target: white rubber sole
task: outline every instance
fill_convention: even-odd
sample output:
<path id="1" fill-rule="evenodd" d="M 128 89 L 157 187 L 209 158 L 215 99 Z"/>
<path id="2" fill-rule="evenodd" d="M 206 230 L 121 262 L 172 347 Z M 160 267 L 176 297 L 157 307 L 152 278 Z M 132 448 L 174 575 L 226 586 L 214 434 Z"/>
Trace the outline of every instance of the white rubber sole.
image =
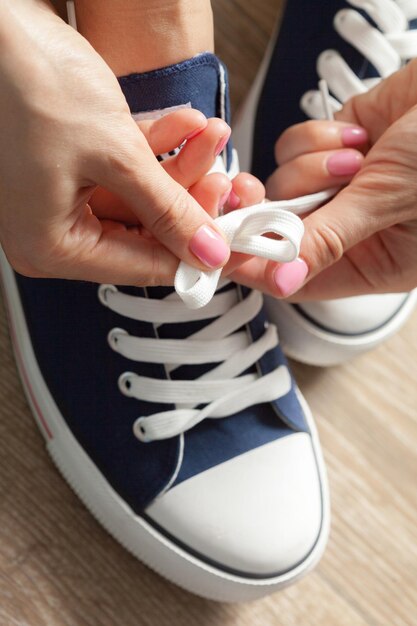
<path id="1" fill-rule="evenodd" d="M 417 290 L 413 290 L 408 296 L 395 315 L 390 318 L 386 324 L 370 332 L 352 336 L 335 333 L 322 329 L 299 312 L 295 306 L 288 303 L 267 298 L 265 303 L 269 318 L 276 324 L 279 330 L 281 346 L 288 357 L 306 364 L 323 367 L 340 364 L 369 351 L 377 347 L 399 331 L 413 312 L 417 304 Z"/>
<path id="2" fill-rule="evenodd" d="M 242 602 L 254 600 L 284 587 L 300 578 L 313 568 L 323 553 L 328 537 L 330 516 L 328 490 L 325 469 L 318 438 L 313 419 L 303 398 L 301 398 L 311 430 L 322 491 L 323 518 L 320 534 L 314 547 L 304 560 L 292 570 L 274 578 L 254 579 L 233 575 L 206 563 L 182 549 L 133 512 L 108 483 L 74 437 L 62 417 L 43 379 L 34 355 L 13 272 L 6 260 L 4 254 L 0 251 L 0 266 L 4 287 L 14 350 L 24 389 L 36 421 L 46 440 L 47 449 L 57 467 L 72 488 L 94 516 L 111 535 L 137 558 L 164 577 L 187 590 L 209 599 L 227 602 Z"/>

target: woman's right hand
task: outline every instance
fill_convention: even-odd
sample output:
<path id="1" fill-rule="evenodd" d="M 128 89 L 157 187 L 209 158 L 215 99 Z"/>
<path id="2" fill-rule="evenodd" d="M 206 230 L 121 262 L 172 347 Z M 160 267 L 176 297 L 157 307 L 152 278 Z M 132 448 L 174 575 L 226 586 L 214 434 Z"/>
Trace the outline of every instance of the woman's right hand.
<path id="1" fill-rule="evenodd" d="M 211 217 L 186 190 L 204 174 L 198 167 L 187 171 L 187 149 L 190 159 L 198 139 L 210 150 L 204 164 L 206 172 L 215 158 L 216 146 L 230 135 L 230 128 L 221 120 L 208 121 L 198 111 L 182 112 L 181 122 L 176 131 L 163 137 L 158 130 L 167 121 L 147 126 L 145 137 L 132 118 L 115 76 L 86 40 L 59 18 L 44 1 L 13 0 L 0 6 L 0 242 L 11 264 L 19 272 L 32 277 L 55 277 L 134 285 L 172 284 L 179 258 L 200 269 L 224 265 L 229 258 L 229 249 Z M 92 212 L 88 201 L 98 185 L 119 196 L 153 238 L 148 240 L 125 228 L 109 228 L 108 220 L 102 220 Z M 182 152 L 181 160 L 168 166 L 159 164 L 154 155 L 173 141 L 176 146 L 198 130 L 204 130 L 204 137 L 192 139 Z"/>

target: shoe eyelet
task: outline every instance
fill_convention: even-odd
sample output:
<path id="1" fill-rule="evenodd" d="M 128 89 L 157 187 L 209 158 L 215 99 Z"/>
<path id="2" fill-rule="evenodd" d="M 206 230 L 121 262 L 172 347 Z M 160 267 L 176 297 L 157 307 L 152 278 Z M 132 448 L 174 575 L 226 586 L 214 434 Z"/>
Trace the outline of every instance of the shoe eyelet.
<path id="1" fill-rule="evenodd" d="M 347 19 L 349 12 L 349 9 L 341 9 L 341 10 L 337 12 L 334 18 L 334 25 L 341 24 Z"/>
<path id="2" fill-rule="evenodd" d="M 127 396 L 131 396 L 132 380 L 132 376 L 133 378 L 134 374 L 130 372 L 125 372 L 119 377 L 118 382 L 119 389 L 123 395 Z"/>
<path id="3" fill-rule="evenodd" d="M 120 335 L 127 336 L 130 334 L 125 330 L 121 328 L 115 327 L 109 332 L 107 337 L 108 341 L 109 344 L 111 348 L 117 351 L 119 338 Z"/>
<path id="4" fill-rule="evenodd" d="M 320 62 L 329 63 L 335 58 L 337 57 L 337 53 L 336 53 L 332 50 L 326 50 L 320 55 L 319 60 Z"/>
<path id="5" fill-rule="evenodd" d="M 151 440 L 147 437 L 147 432 L 145 427 L 144 424 L 145 418 L 141 417 L 136 420 L 133 425 L 133 430 L 135 437 L 139 439 L 142 442 L 147 443 Z"/>
<path id="6" fill-rule="evenodd" d="M 313 93 L 309 93 L 305 95 L 303 99 L 303 104 L 309 107 L 314 105 L 315 99 L 315 94 Z"/>
<path id="7" fill-rule="evenodd" d="M 111 284 L 101 284 L 98 289 L 98 297 L 100 301 L 104 306 L 108 306 L 108 296 L 109 292 L 112 293 L 117 293 L 118 291 L 117 287 Z"/>

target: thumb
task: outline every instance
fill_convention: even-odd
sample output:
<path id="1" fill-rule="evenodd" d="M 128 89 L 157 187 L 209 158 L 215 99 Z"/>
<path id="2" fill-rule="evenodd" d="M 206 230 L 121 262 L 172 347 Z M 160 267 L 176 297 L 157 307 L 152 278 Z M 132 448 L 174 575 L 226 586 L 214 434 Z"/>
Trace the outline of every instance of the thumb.
<path id="1" fill-rule="evenodd" d="M 379 184 L 379 176 L 365 172 L 357 176 L 350 185 L 341 191 L 328 203 L 304 219 L 305 232 L 300 253 L 300 259 L 293 263 L 281 266 L 276 271 L 274 277 L 281 298 L 297 294 L 292 300 L 297 300 L 339 297 L 373 291 L 372 275 L 382 271 L 384 263 L 383 259 L 390 259 L 389 251 L 385 249 L 382 238 L 373 236 L 398 222 L 404 200 L 395 175 L 385 175 L 384 183 Z"/>
<path id="2" fill-rule="evenodd" d="M 304 260 L 308 268 L 307 280 L 310 280 L 327 268 L 340 261 L 346 252 L 360 242 L 368 238 L 385 226 L 374 214 L 373 207 L 380 205 L 377 193 L 373 198 L 371 207 L 369 196 L 360 193 L 360 187 L 354 182 L 343 190 L 330 202 L 310 215 L 304 220 L 305 234 L 302 244 L 300 257 Z"/>
<path id="3" fill-rule="evenodd" d="M 137 216 L 143 226 L 153 234 L 155 238 L 178 258 L 200 269 L 220 267 L 226 264 L 230 255 L 230 249 L 223 234 L 209 215 L 192 197 L 187 190 L 171 178 L 156 159 L 149 146 L 135 125 L 134 132 L 136 136 L 133 149 L 127 149 L 125 141 L 122 150 L 119 145 L 109 160 L 109 150 L 98 169 L 96 164 L 95 182 L 120 197 Z M 230 134 L 229 130 L 224 139 L 225 144 Z"/>

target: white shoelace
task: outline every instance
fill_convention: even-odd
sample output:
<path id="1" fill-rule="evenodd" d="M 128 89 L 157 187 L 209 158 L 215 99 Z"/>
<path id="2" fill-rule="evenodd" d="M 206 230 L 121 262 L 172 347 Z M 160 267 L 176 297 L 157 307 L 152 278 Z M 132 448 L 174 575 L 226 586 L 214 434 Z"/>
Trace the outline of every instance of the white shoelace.
<path id="1" fill-rule="evenodd" d="M 291 379 L 286 367 L 282 366 L 265 376 L 255 374 L 239 375 L 254 364 L 268 351 L 278 344 L 276 326 L 268 326 L 261 338 L 253 342 L 245 330 L 237 331 L 254 318 L 261 309 L 263 300 L 261 293 L 253 291 L 242 301 L 236 289 L 216 294 L 207 307 L 194 310 L 187 309 L 175 292 L 162 300 L 157 300 L 131 296 L 121 292 L 114 285 L 100 285 L 99 298 L 104 305 L 121 315 L 137 320 L 153 323 L 157 332 L 160 325 L 216 319 L 185 339 L 168 339 L 133 337 L 123 329 L 115 328 L 109 333 L 108 339 L 111 347 L 120 354 L 134 361 L 165 364 L 167 378 L 176 368 L 186 364 L 212 363 L 219 364 L 196 380 L 164 380 L 141 376 L 131 372 L 125 372 L 119 379 L 119 388 L 123 394 L 148 402 L 174 404 L 178 408 L 137 419 L 134 425 L 134 433 L 142 442 L 173 437 L 193 427 L 203 419 L 225 417 L 256 403 L 275 399 L 287 393 L 291 387 Z M 203 409 L 194 408 L 200 404 L 207 404 Z M 228 281 L 223 281 L 220 286 L 225 286 Z"/>
<path id="2" fill-rule="evenodd" d="M 342 108 L 342 104 L 354 96 L 365 92 L 381 80 L 401 68 L 405 61 L 417 57 L 417 30 L 409 30 L 409 21 L 417 18 L 417 0 L 347 0 L 354 8 L 364 10 L 378 27 L 374 26 L 355 9 L 345 9 L 338 12 L 334 20 L 334 26 L 339 35 L 360 52 L 377 70 L 379 77 L 360 80 L 339 53 L 334 50 L 326 50 L 318 57 L 317 70 L 320 77 L 326 81 L 333 95 L 330 99 L 330 106 L 333 113 Z M 317 90 L 306 92 L 301 101 L 301 108 L 310 118 L 319 119 L 325 118 L 322 94 Z"/>
<path id="3" fill-rule="evenodd" d="M 304 229 L 303 223 L 297 215 L 317 208 L 331 197 L 335 191 L 329 190 L 288 201 L 268 202 L 231 212 L 216 219 L 217 223 L 224 233 L 232 251 L 260 257 L 277 262 L 287 263 L 295 260 L 298 256 Z M 189 308 L 198 308 L 206 306 L 214 295 L 222 270 L 217 270 L 205 272 L 197 270 L 183 262 L 179 266 L 175 280 L 175 288 L 179 296 Z M 279 240 L 263 237 L 267 233 L 274 233 L 282 238 Z"/>
<path id="4" fill-rule="evenodd" d="M 207 418 L 224 418 L 255 404 L 272 401 L 288 393 L 291 388 L 291 378 L 286 366 L 281 366 L 264 376 L 259 373 L 241 374 L 252 367 L 270 350 L 278 345 L 277 328 L 273 325 L 267 325 L 264 334 L 254 342 L 245 327 L 262 310 L 263 296 L 254 290 L 243 301 L 236 289 L 214 293 L 227 285 L 229 281 L 220 279 L 220 271 L 200 272 L 182 263 L 176 277 L 176 291 L 161 300 L 131 296 L 120 291 L 113 285 L 100 285 L 99 298 L 104 305 L 120 315 L 153 324 L 157 338 L 159 327 L 164 324 L 186 323 L 201 320 L 212 320 L 200 330 L 183 339 L 166 339 L 137 337 L 120 328 L 111 329 L 108 338 L 111 348 L 130 360 L 164 365 L 168 379 L 156 379 L 125 371 L 119 379 L 119 389 L 124 394 L 145 402 L 174 404 L 177 408 L 137 419 L 134 424 L 134 433 L 142 442 L 175 437 Z M 333 192 L 328 191 L 285 202 L 268 203 L 232 212 L 218 219 L 234 250 L 275 260 L 288 261 L 297 257 L 303 230 L 302 222 L 295 214 L 316 208 L 330 197 Z M 195 380 L 171 380 L 170 374 L 181 365 L 213 364 L 213 368 Z M 261 235 L 271 232 L 281 235 L 284 240 L 272 240 Z"/>

